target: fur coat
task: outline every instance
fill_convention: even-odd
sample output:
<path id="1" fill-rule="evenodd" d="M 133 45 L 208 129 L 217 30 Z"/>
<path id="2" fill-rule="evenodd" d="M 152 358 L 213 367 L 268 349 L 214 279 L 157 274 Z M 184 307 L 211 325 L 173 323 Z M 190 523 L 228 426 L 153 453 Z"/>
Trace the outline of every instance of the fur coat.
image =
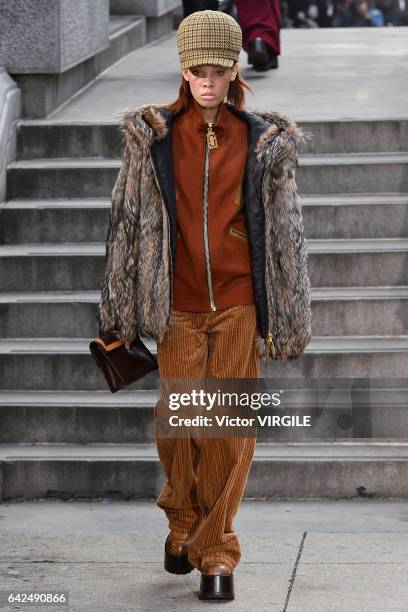
<path id="1" fill-rule="evenodd" d="M 169 324 L 172 304 L 172 276 L 174 267 L 176 222 L 171 150 L 171 126 L 174 113 L 164 105 L 142 105 L 121 113 L 121 132 L 124 143 L 123 161 L 111 195 L 112 205 L 106 244 L 105 266 L 98 314 L 100 334 L 114 329 L 124 338 L 132 340 L 138 335 L 161 342 Z M 308 256 L 300 204 L 295 177 L 298 145 L 311 136 L 290 119 L 277 112 L 239 110 L 227 101 L 228 109 L 248 122 L 250 137 L 244 193 L 248 233 L 251 247 L 255 297 L 259 331 L 258 348 L 261 358 L 294 359 L 300 355 L 311 338 L 311 290 L 307 267 Z"/>

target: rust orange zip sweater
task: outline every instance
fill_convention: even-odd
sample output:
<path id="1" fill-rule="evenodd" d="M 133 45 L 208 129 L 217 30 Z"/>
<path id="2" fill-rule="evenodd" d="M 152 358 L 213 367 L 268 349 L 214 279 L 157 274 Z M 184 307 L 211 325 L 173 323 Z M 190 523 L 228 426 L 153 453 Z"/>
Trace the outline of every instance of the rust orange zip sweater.
<path id="1" fill-rule="evenodd" d="M 210 150 L 208 182 L 208 232 L 209 254 L 215 309 L 223 309 L 240 304 L 253 304 L 254 300 L 249 244 L 243 207 L 243 181 L 248 148 L 248 125 L 230 111 L 222 101 L 213 127 L 219 147 Z M 204 229 L 204 205 L 205 155 L 207 126 L 197 102 L 193 100 L 191 107 L 176 117 L 173 124 L 173 152 L 178 226 L 176 250 L 176 261 L 173 284 L 173 306 L 174 310 L 205 311 L 214 310 L 211 306 L 205 252 Z"/>

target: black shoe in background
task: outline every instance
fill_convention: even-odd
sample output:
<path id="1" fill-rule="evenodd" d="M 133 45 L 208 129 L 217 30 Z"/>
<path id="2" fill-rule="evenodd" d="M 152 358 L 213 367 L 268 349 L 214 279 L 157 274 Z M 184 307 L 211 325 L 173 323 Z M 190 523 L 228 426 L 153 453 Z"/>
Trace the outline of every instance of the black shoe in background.
<path id="1" fill-rule="evenodd" d="M 248 64 L 253 65 L 254 71 L 264 71 L 278 67 L 278 59 L 274 50 L 265 43 L 261 37 L 256 37 L 249 42 L 247 50 L 248 54 Z"/>
<path id="2" fill-rule="evenodd" d="M 237 12 L 235 2 L 235 0 L 219 0 L 218 5 L 218 10 L 226 13 L 233 17 L 238 21 Z"/>

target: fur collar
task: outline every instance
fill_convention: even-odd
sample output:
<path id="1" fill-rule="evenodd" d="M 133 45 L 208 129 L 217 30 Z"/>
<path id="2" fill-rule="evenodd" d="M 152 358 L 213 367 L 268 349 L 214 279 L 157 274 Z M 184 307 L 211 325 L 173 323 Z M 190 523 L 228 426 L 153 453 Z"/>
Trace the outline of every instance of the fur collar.
<path id="1" fill-rule="evenodd" d="M 227 108 L 247 121 L 249 125 L 256 126 L 258 135 L 256 140 L 254 149 L 259 161 L 278 161 L 283 157 L 291 153 L 295 153 L 298 145 L 302 144 L 313 135 L 299 126 L 291 119 L 278 112 L 260 110 L 256 109 L 252 111 L 245 110 L 239 111 L 230 103 L 226 102 Z M 169 126 L 173 113 L 165 104 L 145 104 L 131 110 L 125 109 L 118 114 L 121 123 L 120 128 L 124 140 L 133 148 L 137 149 L 140 145 L 149 146 L 155 140 L 163 140 L 169 132 Z"/>

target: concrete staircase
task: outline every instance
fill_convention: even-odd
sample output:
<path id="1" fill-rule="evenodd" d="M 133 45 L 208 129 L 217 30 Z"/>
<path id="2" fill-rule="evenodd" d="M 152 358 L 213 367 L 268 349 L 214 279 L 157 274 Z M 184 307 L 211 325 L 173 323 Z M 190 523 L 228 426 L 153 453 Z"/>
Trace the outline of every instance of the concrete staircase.
<path id="1" fill-rule="evenodd" d="M 149 375 L 128 389 L 111 395 L 89 353 L 89 341 L 97 334 L 97 309 L 103 266 L 111 190 L 120 165 L 121 145 L 116 124 L 64 124 L 47 120 L 22 121 L 18 134 L 18 160 L 8 166 L 7 185 L 8 199 L 0 210 L 0 492 L 3 499 L 54 496 L 94 497 L 104 494 L 120 498 L 156 496 L 164 478 L 155 450 L 152 409 L 158 397 L 158 374 Z M 407 417 L 408 327 L 408 153 L 401 149 L 408 133 L 408 121 L 393 121 L 319 122 L 303 124 L 315 137 L 300 157 L 297 180 L 302 199 L 313 290 L 313 338 L 302 357 L 292 362 L 274 362 L 262 367 L 263 377 L 293 382 L 288 407 L 314 415 L 315 428 L 307 435 L 278 432 L 259 440 L 246 491 L 247 497 L 337 497 L 368 496 L 407 497 L 408 423 Z M 339 388 L 329 399 L 309 382 L 339 381 Z M 154 343 L 146 342 L 154 352 Z"/>

